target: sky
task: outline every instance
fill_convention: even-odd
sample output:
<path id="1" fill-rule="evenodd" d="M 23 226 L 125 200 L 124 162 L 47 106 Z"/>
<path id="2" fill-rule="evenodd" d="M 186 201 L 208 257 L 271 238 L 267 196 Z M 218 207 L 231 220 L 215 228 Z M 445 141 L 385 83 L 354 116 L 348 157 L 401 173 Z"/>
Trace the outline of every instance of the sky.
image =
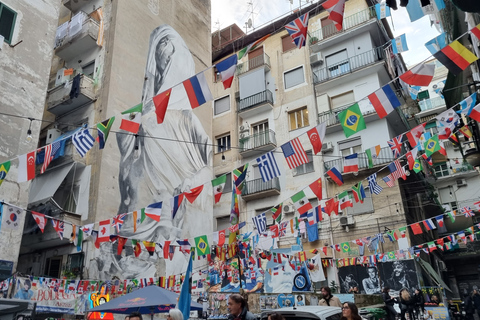
<path id="1" fill-rule="evenodd" d="M 312 1 L 308 2 L 299 0 L 292 0 L 293 4 L 288 0 L 237 0 L 233 1 L 219 0 L 212 0 L 212 32 L 226 27 L 235 23 L 245 31 L 245 22 L 252 17 L 251 10 L 253 6 L 253 26 L 257 28 L 289 13 L 300 6 L 304 7 L 310 5 Z M 397 11 L 392 10 L 392 18 L 387 18 L 394 36 L 399 36 L 405 32 L 409 51 L 402 53 L 405 63 L 410 67 L 422 61 L 430 56 L 430 52 L 425 48 L 424 44 L 438 35 L 439 33 L 434 26 L 430 26 L 430 21 L 428 15 L 414 22 L 410 22 L 406 9 L 399 6 Z M 254 30 L 249 29 L 248 33 Z"/>

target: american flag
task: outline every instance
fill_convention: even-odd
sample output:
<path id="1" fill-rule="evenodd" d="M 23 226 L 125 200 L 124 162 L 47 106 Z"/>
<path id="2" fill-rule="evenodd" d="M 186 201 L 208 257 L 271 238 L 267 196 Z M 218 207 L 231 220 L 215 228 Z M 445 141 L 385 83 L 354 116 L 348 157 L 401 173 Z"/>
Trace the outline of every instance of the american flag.
<path id="1" fill-rule="evenodd" d="M 472 209 L 468 206 L 466 206 L 461 209 L 462 215 L 463 213 L 465 217 L 472 217 L 476 215 L 474 214 Z"/>
<path id="2" fill-rule="evenodd" d="M 392 151 L 394 156 L 394 158 L 396 158 L 400 156 L 402 147 L 402 142 L 403 134 L 400 135 L 390 140 L 388 140 L 388 144 Z"/>
<path id="3" fill-rule="evenodd" d="M 300 49 L 305 45 L 308 25 L 309 15 L 308 11 L 307 13 L 296 19 L 285 26 L 285 28 L 288 32 L 296 46 Z"/>
<path id="4" fill-rule="evenodd" d="M 117 233 L 119 233 L 122 226 L 124 222 L 125 218 L 127 214 L 128 213 L 122 213 L 124 214 L 120 214 L 114 217 L 113 218 L 111 226 L 115 228 L 115 229 Z"/>
<path id="5" fill-rule="evenodd" d="M 55 230 L 59 236 L 61 240 L 63 240 L 64 226 L 64 222 L 59 220 L 51 219 L 52 223 Z"/>
<path id="6" fill-rule="evenodd" d="M 288 224 L 288 221 L 287 221 L 280 223 L 279 232 L 279 237 L 281 237 L 286 236 Z"/>
<path id="7" fill-rule="evenodd" d="M 406 179 L 406 176 L 404 168 L 403 168 L 398 160 L 395 160 L 395 161 L 391 163 L 388 165 L 388 169 L 390 170 L 393 180 L 397 180 L 400 178 Z"/>
<path id="8" fill-rule="evenodd" d="M 282 145 L 281 147 L 287 162 L 290 169 L 296 168 L 298 166 L 308 163 L 308 158 L 300 141 L 299 138 L 296 138 Z"/>
<path id="9" fill-rule="evenodd" d="M 367 178 L 369 185 L 369 187 L 370 191 L 377 195 L 381 193 L 380 192 L 384 189 L 376 182 L 377 178 L 377 173 L 374 173 Z"/>
<path id="10" fill-rule="evenodd" d="M 391 175 L 389 175 L 381 179 L 387 184 L 388 188 L 389 186 L 390 188 L 395 186 L 395 183 Z"/>
<path id="11" fill-rule="evenodd" d="M 43 164 L 41 168 L 41 174 L 43 174 L 46 170 L 50 163 L 53 159 L 60 148 L 61 144 L 61 141 L 57 141 L 52 143 L 45 146 L 45 155 Z"/>

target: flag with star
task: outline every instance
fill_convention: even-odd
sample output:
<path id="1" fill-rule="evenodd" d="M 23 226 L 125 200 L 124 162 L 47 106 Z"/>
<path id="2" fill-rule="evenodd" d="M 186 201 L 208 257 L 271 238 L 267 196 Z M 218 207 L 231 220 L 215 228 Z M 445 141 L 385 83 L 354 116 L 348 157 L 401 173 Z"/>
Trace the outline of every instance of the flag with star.
<path id="1" fill-rule="evenodd" d="M 366 125 L 358 103 L 355 104 L 343 111 L 338 114 L 338 117 L 341 125 L 347 138 L 356 133 L 362 130 L 366 129 Z"/>

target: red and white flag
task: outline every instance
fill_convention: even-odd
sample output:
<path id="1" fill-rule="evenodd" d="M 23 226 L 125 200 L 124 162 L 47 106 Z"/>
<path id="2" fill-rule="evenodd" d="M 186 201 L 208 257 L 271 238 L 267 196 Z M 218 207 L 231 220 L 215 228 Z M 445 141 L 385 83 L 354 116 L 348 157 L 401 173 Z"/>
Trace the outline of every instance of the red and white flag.
<path id="1" fill-rule="evenodd" d="M 325 137 L 326 127 L 326 122 L 323 122 L 308 131 L 307 132 L 308 136 L 313 147 L 314 154 L 316 154 L 320 152 L 322 148 L 323 142 Z"/>
<path id="2" fill-rule="evenodd" d="M 18 182 L 25 182 L 31 180 L 35 177 L 35 157 L 36 153 L 37 152 L 34 151 L 18 156 L 19 161 L 18 172 Z"/>
<path id="3" fill-rule="evenodd" d="M 35 221 L 43 234 L 46 223 L 47 219 L 44 214 L 38 212 L 32 211 L 31 212 L 33 217 Z"/>
<path id="4" fill-rule="evenodd" d="M 343 20 L 345 5 L 345 0 L 329 0 L 322 4 L 322 7 L 329 12 L 329 16 L 328 19 L 332 20 L 335 25 L 335 26 L 338 31 L 342 30 L 343 26 Z"/>
<path id="5" fill-rule="evenodd" d="M 435 72 L 435 64 L 427 64 L 423 63 L 414 67 L 400 76 L 400 79 L 406 83 L 413 86 L 428 86 L 432 80 Z"/>
<path id="6" fill-rule="evenodd" d="M 99 222 L 99 228 L 97 237 L 97 241 L 98 243 L 105 242 L 110 240 L 110 229 L 111 219 L 107 219 Z"/>
<path id="7" fill-rule="evenodd" d="M 409 165 L 409 170 L 413 170 L 414 166 L 418 151 L 418 148 L 413 148 L 413 149 L 409 151 L 406 155 L 407 160 Z"/>
<path id="8" fill-rule="evenodd" d="M 417 126 L 408 132 L 406 134 L 407 137 L 411 147 L 413 148 L 417 145 L 418 141 L 425 130 L 425 127 L 426 123 L 424 123 Z"/>

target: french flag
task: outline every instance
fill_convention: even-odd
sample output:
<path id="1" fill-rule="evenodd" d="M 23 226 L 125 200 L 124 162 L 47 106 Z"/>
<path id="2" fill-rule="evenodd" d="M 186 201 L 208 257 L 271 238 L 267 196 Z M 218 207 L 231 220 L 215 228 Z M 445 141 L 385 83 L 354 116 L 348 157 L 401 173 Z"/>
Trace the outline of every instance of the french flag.
<path id="1" fill-rule="evenodd" d="M 213 99 L 213 97 L 207 84 L 205 76 L 203 72 L 202 72 L 184 81 L 183 84 L 190 102 L 192 109 L 196 108 L 205 103 Z"/>
<path id="2" fill-rule="evenodd" d="M 348 156 L 347 155 L 344 159 L 344 171 L 345 173 L 352 172 L 358 172 L 358 154 L 356 153 L 353 154 Z"/>
<path id="3" fill-rule="evenodd" d="M 183 200 L 184 196 L 184 194 L 183 193 L 176 196 L 173 197 L 175 198 L 171 198 L 172 220 L 173 219 L 174 219 L 177 212 Z"/>
<path id="4" fill-rule="evenodd" d="M 327 170 L 327 175 L 339 186 L 343 185 L 343 179 L 341 174 L 338 169 L 334 166 L 328 172 Z"/>
<path id="5" fill-rule="evenodd" d="M 433 221 L 431 220 L 433 219 L 427 219 L 423 221 L 423 224 L 426 230 L 431 230 L 436 229 L 436 227 Z"/>
<path id="6" fill-rule="evenodd" d="M 230 88 L 233 81 L 234 75 L 236 68 L 238 60 L 238 58 L 236 54 L 235 54 L 230 57 L 216 64 L 216 68 L 217 70 L 221 75 L 222 82 L 224 86 L 225 89 Z"/>
<path id="7" fill-rule="evenodd" d="M 401 104 L 397 97 L 395 93 L 392 89 L 388 83 L 380 89 L 373 93 L 368 96 L 368 98 L 372 104 L 380 118 L 383 118 L 393 111 L 393 110 L 401 105 Z"/>

